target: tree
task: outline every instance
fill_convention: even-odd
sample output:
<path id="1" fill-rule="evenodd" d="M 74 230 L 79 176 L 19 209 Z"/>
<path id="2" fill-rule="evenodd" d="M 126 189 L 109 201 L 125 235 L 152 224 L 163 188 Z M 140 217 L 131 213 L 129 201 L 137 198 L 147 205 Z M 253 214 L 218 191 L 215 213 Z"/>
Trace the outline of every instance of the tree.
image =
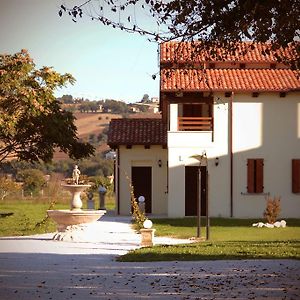
<path id="1" fill-rule="evenodd" d="M 7 197 L 9 194 L 17 192 L 19 189 L 20 191 L 20 186 L 14 181 L 10 178 L 6 176 L 0 175 L 0 199 L 3 201 L 5 197 Z"/>
<path id="2" fill-rule="evenodd" d="M 99 110 L 99 106 L 97 102 L 98 101 L 89 101 L 89 108 L 91 111 L 92 112 L 97 112 Z"/>
<path id="3" fill-rule="evenodd" d="M 26 193 L 32 194 L 36 194 L 45 186 L 46 182 L 43 172 L 37 169 L 27 169 L 19 172 L 17 175 L 18 180 L 22 181 L 23 183 L 23 188 Z"/>
<path id="4" fill-rule="evenodd" d="M 128 108 L 127 104 L 121 101 L 106 99 L 104 103 L 103 104 L 103 110 L 106 111 L 110 111 L 113 113 L 120 114 L 128 112 L 129 109 Z"/>
<path id="5" fill-rule="evenodd" d="M 64 104 L 72 104 L 74 103 L 73 96 L 71 95 L 63 95 L 62 97 L 57 99 L 58 100 Z"/>
<path id="6" fill-rule="evenodd" d="M 281 46 L 286 46 L 291 42 L 297 49 L 297 57 L 290 62 L 293 68 L 299 68 L 300 47 L 298 42 L 300 37 L 299 24 L 300 6 L 298 0 L 276 0 L 272 1 L 250 0 L 229 0 L 219 1 L 197 0 L 172 0 L 168 1 L 154 0 L 125 0 L 118 4 L 114 1 L 103 1 L 102 5 L 98 5 L 98 0 L 88 0 L 77 6 L 71 7 L 61 6 L 59 12 L 60 17 L 65 13 L 69 14 L 74 22 L 86 15 L 92 19 L 106 25 L 132 33 L 138 33 L 142 35 L 148 35 L 150 39 L 160 42 L 175 40 L 188 41 L 201 40 L 203 47 L 212 45 L 229 49 L 233 48 L 232 42 L 247 40 L 263 42 L 272 41 L 272 49 L 277 49 Z M 136 22 L 136 13 L 138 9 L 150 12 L 154 22 L 159 25 L 160 31 L 150 30 Z"/>
<path id="7" fill-rule="evenodd" d="M 148 94 L 144 94 L 142 100 L 141 101 L 142 103 L 146 103 L 150 101 L 149 95 Z"/>
<path id="8" fill-rule="evenodd" d="M 73 158 L 78 159 L 90 156 L 94 153 L 94 148 L 90 144 L 80 142 L 77 136 L 77 129 L 73 122 L 75 118 L 72 113 L 61 109 L 60 103 L 55 99 L 54 94 L 55 90 L 64 86 L 68 83 L 74 83 L 75 79 L 69 74 L 62 75 L 47 67 L 36 69 L 35 65 L 26 50 L 22 51 L 13 55 L 0 54 L 0 162 L 8 158 L 17 158 L 23 160 L 36 161 L 40 160 L 47 161 L 51 161 L 56 147 Z"/>
<path id="9" fill-rule="evenodd" d="M 90 108 L 89 109 L 88 101 L 85 101 L 81 103 L 78 108 L 80 111 L 81 112 L 88 112 Z"/>

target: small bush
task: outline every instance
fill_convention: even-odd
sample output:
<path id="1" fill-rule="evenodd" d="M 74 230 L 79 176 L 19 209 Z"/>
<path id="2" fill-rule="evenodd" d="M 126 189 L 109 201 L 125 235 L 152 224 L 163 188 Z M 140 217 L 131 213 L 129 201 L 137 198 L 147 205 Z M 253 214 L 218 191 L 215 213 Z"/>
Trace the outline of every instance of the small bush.
<path id="1" fill-rule="evenodd" d="M 15 182 L 15 181 L 8 177 L 0 175 L 0 198 L 2 202 L 6 196 L 7 197 L 10 193 L 11 194 L 15 193 L 20 190 L 20 185 Z"/>
<path id="2" fill-rule="evenodd" d="M 45 186 L 46 182 L 43 172 L 37 169 L 28 169 L 24 170 L 18 171 L 17 178 L 18 179 L 23 182 L 23 188 L 26 194 L 33 194 L 35 195 Z"/>
<path id="3" fill-rule="evenodd" d="M 146 216 L 145 215 L 140 209 L 134 194 L 134 188 L 128 176 L 126 174 L 126 178 L 129 182 L 130 192 L 131 201 L 132 215 L 136 225 L 138 228 L 139 229 L 143 228 L 143 224 L 145 220 L 147 220 Z"/>
<path id="4" fill-rule="evenodd" d="M 276 197 L 272 198 L 273 197 L 269 197 L 266 199 L 267 203 L 266 208 L 263 215 L 267 222 L 267 223 L 272 224 L 274 224 L 276 221 L 278 217 L 281 210 L 280 206 L 280 202 L 281 198 L 280 197 Z"/>

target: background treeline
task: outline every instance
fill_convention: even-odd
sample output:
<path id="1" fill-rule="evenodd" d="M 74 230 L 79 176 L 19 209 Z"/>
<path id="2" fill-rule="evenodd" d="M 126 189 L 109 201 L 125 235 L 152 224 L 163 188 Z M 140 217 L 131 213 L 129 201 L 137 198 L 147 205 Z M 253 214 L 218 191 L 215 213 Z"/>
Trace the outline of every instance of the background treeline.
<path id="1" fill-rule="evenodd" d="M 113 198 L 113 185 L 108 176 L 113 175 L 113 161 L 98 157 L 95 156 L 87 160 L 83 160 L 76 162 L 70 159 L 68 160 L 54 161 L 50 164 L 42 163 L 33 163 L 22 161 L 18 161 L 14 160 L 0 164 L 0 202 L 7 198 L 20 199 L 28 196 L 33 197 L 38 196 L 40 200 L 45 196 L 49 197 L 51 195 L 59 198 L 64 191 L 62 191 L 61 184 L 62 180 L 72 177 L 72 171 L 75 164 L 78 164 L 82 175 L 82 179 L 86 180 L 90 183 L 92 183 L 91 191 L 96 192 L 100 184 L 106 187 L 110 198 Z"/>
<path id="2" fill-rule="evenodd" d="M 9 174 L 14 177 L 17 177 L 18 172 L 30 169 L 34 169 L 39 170 L 46 175 L 53 173 L 59 173 L 66 177 L 71 177 L 74 166 L 76 163 L 79 166 L 81 173 L 85 175 L 90 177 L 95 176 L 109 176 L 113 174 L 113 160 L 107 160 L 99 156 L 95 156 L 88 159 L 82 160 L 78 162 L 74 162 L 74 160 L 69 159 L 65 160 L 53 161 L 52 163 L 34 162 L 33 163 L 29 162 L 13 160 L 8 162 L 5 162 L 0 165 L 0 173 Z"/>
<path id="3" fill-rule="evenodd" d="M 132 113 L 132 105 L 121 101 L 111 99 L 101 100 L 95 101 L 97 100 L 92 100 L 81 98 L 75 98 L 71 95 L 64 95 L 56 100 L 60 101 L 64 105 L 64 109 L 74 112 L 79 112 L 86 113 L 91 112 L 93 113 L 98 112 L 120 114 Z M 144 112 L 148 110 L 147 106 L 139 105 L 139 111 Z"/>

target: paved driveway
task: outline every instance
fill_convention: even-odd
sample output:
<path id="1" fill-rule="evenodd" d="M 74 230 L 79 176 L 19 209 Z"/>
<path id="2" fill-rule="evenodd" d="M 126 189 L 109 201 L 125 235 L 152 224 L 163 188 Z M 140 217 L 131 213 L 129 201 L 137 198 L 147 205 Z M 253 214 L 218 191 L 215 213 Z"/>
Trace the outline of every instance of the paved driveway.
<path id="1" fill-rule="evenodd" d="M 300 299 L 300 262 L 291 260 L 224 261 L 172 262 L 138 263 L 119 263 L 113 259 L 118 255 L 124 254 L 129 250 L 139 247 L 140 237 L 132 231 L 129 225 L 130 218 L 123 218 L 103 217 L 95 230 L 96 239 L 92 242 L 72 243 L 52 241 L 50 234 L 26 237 L 0 238 L 0 300 L 43 299 L 172 299 Z M 169 239 L 157 239 L 156 242 L 176 242 Z"/>

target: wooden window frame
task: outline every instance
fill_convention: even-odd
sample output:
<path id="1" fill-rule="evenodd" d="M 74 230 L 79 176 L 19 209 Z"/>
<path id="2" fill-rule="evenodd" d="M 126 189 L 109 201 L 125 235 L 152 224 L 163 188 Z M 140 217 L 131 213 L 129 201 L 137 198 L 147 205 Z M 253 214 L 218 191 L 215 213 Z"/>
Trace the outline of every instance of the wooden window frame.
<path id="1" fill-rule="evenodd" d="M 247 162 L 247 193 L 250 194 L 260 194 L 264 193 L 264 159 L 260 158 L 256 158 L 254 159 L 248 159 Z"/>

